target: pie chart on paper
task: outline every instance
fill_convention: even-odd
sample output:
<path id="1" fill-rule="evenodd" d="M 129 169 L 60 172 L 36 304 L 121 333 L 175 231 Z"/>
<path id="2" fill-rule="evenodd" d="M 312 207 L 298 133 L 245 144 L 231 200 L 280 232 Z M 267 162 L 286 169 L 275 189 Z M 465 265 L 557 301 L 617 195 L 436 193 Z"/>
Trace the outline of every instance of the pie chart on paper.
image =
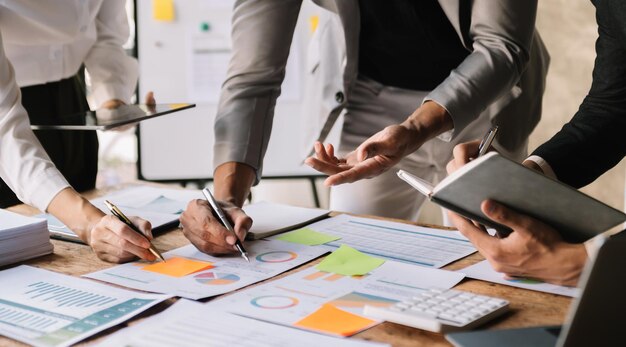
<path id="1" fill-rule="evenodd" d="M 240 280 L 240 277 L 234 274 L 221 273 L 211 272 L 204 272 L 194 276 L 195 280 L 200 283 L 208 285 L 226 285 L 234 283 Z"/>

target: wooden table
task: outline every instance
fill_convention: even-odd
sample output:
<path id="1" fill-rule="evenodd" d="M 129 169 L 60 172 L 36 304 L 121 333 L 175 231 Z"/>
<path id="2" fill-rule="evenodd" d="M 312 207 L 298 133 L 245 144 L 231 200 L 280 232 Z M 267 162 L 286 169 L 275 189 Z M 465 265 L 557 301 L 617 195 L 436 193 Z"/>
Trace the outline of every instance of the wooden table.
<path id="1" fill-rule="evenodd" d="M 464 279 L 456 288 L 476 293 L 504 298 L 510 302 L 510 312 L 499 318 L 485 325 L 480 329 L 496 329 L 563 324 L 571 299 L 563 296 L 538 292 L 470 279 Z M 74 276 L 78 276 L 116 265 L 99 260 L 88 246 L 64 241 L 52 240 L 55 248 L 53 254 L 20 263 L 50 270 Z M 385 342 L 395 346 L 451 346 L 442 335 L 391 323 L 384 323 L 355 335 L 353 338 Z M 131 325 L 146 317 L 162 311 L 174 303 L 176 299 L 171 299 L 152 308 L 121 325 L 104 331 L 79 345 L 90 345 L 107 335 L 125 326 Z M 189 244 L 178 228 L 156 237 L 154 243 L 156 247 L 164 252 Z M 484 259 L 479 253 L 468 256 L 443 268 L 449 270 L 459 270 Z M 40 212 L 35 209 L 25 205 L 19 205 L 8 209 L 26 215 L 32 215 Z M 319 259 L 266 281 L 271 281 L 293 273 L 318 263 Z M 22 346 L 23 344 L 0 336 L 0 346 Z M 95 192 L 87 196 L 91 198 L 103 194 L 103 192 Z M 417 224 L 399 220 L 394 221 L 410 224 Z M 4 268 L 19 265 L 15 264 Z"/>

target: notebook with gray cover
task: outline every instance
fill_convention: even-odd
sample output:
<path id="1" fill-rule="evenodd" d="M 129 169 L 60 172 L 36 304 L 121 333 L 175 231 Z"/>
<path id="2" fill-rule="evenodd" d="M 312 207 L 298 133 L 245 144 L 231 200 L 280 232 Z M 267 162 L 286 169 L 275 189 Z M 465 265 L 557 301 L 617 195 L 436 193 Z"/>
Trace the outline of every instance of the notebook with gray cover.
<path id="1" fill-rule="evenodd" d="M 612 346 L 623 345 L 624 314 L 626 313 L 626 272 L 623 266 L 626 253 L 626 233 L 623 232 L 607 240 L 601 247 L 594 261 L 589 261 L 581 278 L 579 285 L 582 289 L 582 294 L 572 304 L 564 326 L 538 327 L 485 331 L 464 332 L 447 334 L 445 338 L 457 347 L 487 347 L 504 346 L 513 347 L 524 346 L 543 347 Z"/>
<path id="2" fill-rule="evenodd" d="M 564 239 L 569 242 L 583 242 L 625 221 L 626 214 L 603 203 L 567 185 L 552 179 L 496 153 L 491 152 L 467 164 L 447 177 L 435 186 L 403 170 L 398 171 L 398 176 L 439 205 L 499 231 L 500 234 L 507 234 L 512 230 L 487 218 L 480 209 L 481 202 L 487 199 L 495 200 L 521 213 L 526 214 L 544 222 L 559 231 Z"/>

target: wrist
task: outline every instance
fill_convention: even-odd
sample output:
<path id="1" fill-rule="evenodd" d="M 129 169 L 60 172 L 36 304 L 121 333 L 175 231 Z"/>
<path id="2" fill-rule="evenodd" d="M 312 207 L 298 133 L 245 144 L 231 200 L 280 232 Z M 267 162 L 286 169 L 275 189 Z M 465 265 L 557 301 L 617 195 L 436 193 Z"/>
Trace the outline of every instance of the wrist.
<path id="1" fill-rule="evenodd" d="M 249 196 L 250 190 L 256 179 L 256 172 L 252 167 L 246 164 L 235 162 L 227 162 L 217 167 L 214 173 L 214 194 L 217 200 L 228 202 L 242 208 L 245 201 Z"/>
<path id="2" fill-rule="evenodd" d="M 561 255 L 559 263 L 565 267 L 560 271 L 562 275 L 560 282 L 569 286 L 576 286 L 588 258 L 587 251 L 584 244 L 577 244 L 563 243 L 558 251 Z"/>
<path id="3" fill-rule="evenodd" d="M 454 126 L 452 118 L 445 108 L 433 101 L 428 101 L 423 104 L 401 124 L 410 131 L 416 135 L 416 142 L 423 143 L 447 131 L 452 130 Z"/>
<path id="4" fill-rule="evenodd" d="M 56 217 L 79 236 L 85 243 L 90 244 L 91 240 L 90 236 L 93 229 L 106 214 L 94 206 L 87 200 L 71 188 L 67 188 L 56 195 L 47 210 Z"/>

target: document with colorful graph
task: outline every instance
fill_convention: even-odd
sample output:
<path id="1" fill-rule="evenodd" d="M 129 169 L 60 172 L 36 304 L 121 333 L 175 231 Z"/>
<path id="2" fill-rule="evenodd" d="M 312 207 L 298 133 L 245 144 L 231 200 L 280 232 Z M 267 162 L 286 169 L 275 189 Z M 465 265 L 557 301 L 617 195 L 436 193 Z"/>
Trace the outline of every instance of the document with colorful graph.
<path id="1" fill-rule="evenodd" d="M 464 274 L 468 277 L 480 280 L 497 283 L 510 286 L 543 292 L 572 297 L 577 297 L 579 293 L 579 289 L 575 287 L 562 286 L 543 282 L 539 280 L 527 278 L 505 278 L 504 274 L 496 272 L 490 265 L 487 260 L 475 264 L 457 271 Z"/>
<path id="2" fill-rule="evenodd" d="M 95 334 L 105 329 L 121 323 L 170 297 L 166 295 L 140 293 L 113 287 L 95 282 L 23 265 L 0 272 L 0 330 L 0 334 L 36 346 L 68 346 Z"/>
<path id="3" fill-rule="evenodd" d="M 229 292 L 272 277 L 312 260 L 328 252 L 325 247 L 313 247 L 275 240 L 261 240 L 247 243 L 246 247 L 251 261 L 247 262 L 236 253 L 231 256 L 215 257 L 202 253 L 194 245 L 189 245 L 164 253 L 166 261 L 153 263 L 139 262 L 128 263 L 85 275 L 87 277 L 131 288 L 160 293 L 164 293 L 196 300 Z"/>
<path id="4" fill-rule="evenodd" d="M 343 244 L 373 256 L 427 267 L 440 268 L 452 262 L 474 253 L 476 249 L 471 242 L 456 230 L 445 230 L 418 226 L 402 223 L 352 216 L 343 214 L 308 225 L 307 229 L 334 236 L 338 239 L 324 244 L 332 250 L 338 248 Z"/>
<path id="5" fill-rule="evenodd" d="M 243 317 L 222 311 L 217 311 L 211 306 L 183 299 L 178 301 L 172 306 L 163 312 L 125 329 L 119 331 L 106 339 L 97 347 L 117 347 L 121 346 L 144 347 L 168 347 L 172 346 L 201 347 L 209 346 L 214 347 L 284 347 L 288 346 L 309 347 L 331 346 L 336 347 L 384 347 L 390 345 L 354 339 L 340 339 L 281 326 Z"/>
<path id="6" fill-rule="evenodd" d="M 289 276 L 215 300 L 207 304 L 215 308 L 251 318 L 337 336 L 350 336 L 381 322 L 363 315 L 364 305 L 388 306 L 411 297 L 422 291 L 432 288 L 451 288 L 463 279 L 464 275 L 454 272 L 422 267 L 391 261 L 387 261 L 369 274 L 361 276 L 347 276 L 324 272 L 312 267 Z"/>

